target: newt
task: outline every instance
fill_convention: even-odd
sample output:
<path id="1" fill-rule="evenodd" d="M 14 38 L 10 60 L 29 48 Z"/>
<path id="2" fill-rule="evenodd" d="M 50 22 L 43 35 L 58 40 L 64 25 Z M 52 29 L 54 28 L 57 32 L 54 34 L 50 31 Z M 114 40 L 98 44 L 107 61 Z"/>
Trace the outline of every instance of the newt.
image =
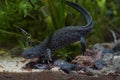
<path id="1" fill-rule="evenodd" d="M 44 60 L 50 61 L 51 59 L 52 61 L 51 57 L 51 53 L 53 53 L 53 52 L 66 46 L 77 41 L 80 41 L 82 47 L 81 47 L 83 52 L 87 51 L 86 50 L 86 47 L 85 38 L 84 38 L 87 34 L 88 33 L 92 30 L 93 26 L 93 21 L 90 13 L 84 8 L 75 3 L 67 1 L 65 3 L 69 6 L 75 9 L 79 12 L 85 17 L 86 21 L 86 25 L 82 26 L 66 26 L 62 28 L 55 31 L 51 36 L 44 40 L 43 41 L 43 42 L 36 46 L 32 48 L 28 49 L 24 51 L 23 51 L 22 55 L 24 58 L 28 58 L 28 59 L 44 56 L 45 58 Z"/>

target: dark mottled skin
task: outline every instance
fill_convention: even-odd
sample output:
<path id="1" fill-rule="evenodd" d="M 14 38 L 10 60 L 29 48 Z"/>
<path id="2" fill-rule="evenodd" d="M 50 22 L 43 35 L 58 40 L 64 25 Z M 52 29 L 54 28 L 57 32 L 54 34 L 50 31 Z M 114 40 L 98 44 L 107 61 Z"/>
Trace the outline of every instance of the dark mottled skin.
<path id="1" fill-rule="evenodd" d="M 43 56 L 49 60 L 51 58 L 50 54 L 57 50 L 61 48 L 77 41 L 80 41 L 82 46 L 82 49 L 84 52 L 86 47 L 85 44 L 84 36 L 89 32 L 90 32 L 93 27 L 93 23 L 92 18 L 90 14 L 87 10 L 80 6 L 74 3 L 66 1 L 66 3 L 67 5 L 72 7 L 78 11 L 82 13 L 81 14 L 85 17 L 86 21 L 87 24 L 84 26 L 67 26 L 54 32 L 53 35 L 46 39 L 40 44 L 39 45 L 32 48 L 24 51 L 22 54 L 23 57 L 31 59 L 29 58 L 33 58 Z"/>

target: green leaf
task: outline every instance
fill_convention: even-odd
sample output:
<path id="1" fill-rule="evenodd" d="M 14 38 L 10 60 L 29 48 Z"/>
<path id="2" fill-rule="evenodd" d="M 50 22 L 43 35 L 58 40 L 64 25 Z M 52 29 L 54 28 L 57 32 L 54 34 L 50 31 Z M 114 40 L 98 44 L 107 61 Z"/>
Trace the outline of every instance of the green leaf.
<path id="1" fill-rule="evenodd" d="M 48 0 L 48 4 L 49 10 L 51 14 L 51 16 L 54 26 L 55 29 L 57 29 L 61 27 L 63 27 L 64 23 L 64 19 L 65 7 L 65 1 L 63 0 L 59 1 L 57 6 L 57 3 L 55 4 L 54 0 Z"/>
<path id="2" fill-rule="evenodd" d="M 60 27 L 62 27 L 66 24 L 64 24 L 65 20 L 65 0 L 60 0 L 60 2 L 58 6 L 59 13 L 60 23 Z"/>
<path id="3" fill-rule="evenodd" d="M 49 9 L 51 14 L 51 17 L 55 28 L 56 30 L 58 25 L 59 27 L 59 18 L 57 8 L 53 0 L 48 0 Z"/>

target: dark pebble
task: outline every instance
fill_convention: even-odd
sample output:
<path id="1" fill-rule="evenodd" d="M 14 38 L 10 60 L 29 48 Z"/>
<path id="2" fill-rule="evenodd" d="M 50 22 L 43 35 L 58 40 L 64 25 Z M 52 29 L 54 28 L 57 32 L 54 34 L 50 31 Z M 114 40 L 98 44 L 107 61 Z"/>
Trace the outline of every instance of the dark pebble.
<path id="1" fill-rule="evenodd" d="M 106 63 L 104 60 L 98 60 L 94 62 L 94 68 L 100 70 L 108 65 Z"/>
<path id="2" fill-rule="evenodd" d="M 117 43 L 113 49 L 114 52 L 120 51 L 120 43 L 118 43 L 118 45 Z"/>
<path id="3" fill-rule="evenodd" d="M 61 68 L 64 72 L 69 73 L 69 72 L 77 69 L 77 65 L 76 64 L 72 64 L 63 60 L 58 60 L 54 62 L 54 65 L 60 67 L 60 70 Z"/>

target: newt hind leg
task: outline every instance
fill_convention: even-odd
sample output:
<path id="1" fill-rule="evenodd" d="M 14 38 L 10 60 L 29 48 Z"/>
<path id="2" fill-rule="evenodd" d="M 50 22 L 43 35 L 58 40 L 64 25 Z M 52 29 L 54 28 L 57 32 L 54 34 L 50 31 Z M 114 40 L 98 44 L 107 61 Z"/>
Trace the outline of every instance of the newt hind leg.
<path id="1" fill-rule="evenodd" d="M 83 56 L 85 51 L 86 53 L 86 44 L 85 40 L 83 36 L 80 37 L 80 42 L 83 54 Z"/>

